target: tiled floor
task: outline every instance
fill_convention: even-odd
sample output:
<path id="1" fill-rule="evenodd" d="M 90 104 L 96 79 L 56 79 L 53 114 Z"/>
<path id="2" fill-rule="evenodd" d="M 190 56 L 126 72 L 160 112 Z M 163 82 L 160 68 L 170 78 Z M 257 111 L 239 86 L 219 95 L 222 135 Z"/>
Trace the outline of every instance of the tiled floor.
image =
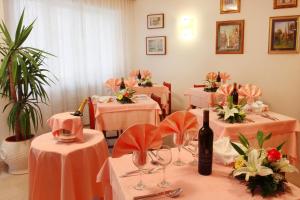
<path id="1" fill-rule="evenodd" d="M 0 167 L 0 200 L 27 200 L 28 198 L 28 174 L 24 175 L 11 175 L 7 173 L 7 168 L 5 167 Z"/>

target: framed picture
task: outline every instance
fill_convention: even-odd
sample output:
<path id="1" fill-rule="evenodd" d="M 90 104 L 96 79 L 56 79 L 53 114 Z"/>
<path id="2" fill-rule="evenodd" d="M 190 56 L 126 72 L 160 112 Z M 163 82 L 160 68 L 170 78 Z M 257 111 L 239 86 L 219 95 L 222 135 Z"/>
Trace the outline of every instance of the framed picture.
<path id="1" fill-rule="evenodd" d="M 149 14 L 151 15 L 147 15 L 147 28 L 149 29 L 153 29 L 164 28 L 164 14 Z"/>
<path id="2" fill-rule="evenodd" d="M 297 7 L 297 1 L 299 0 L 272 0 L 274 1 L 273 5 L 274 9 L 287 8 Z"/>
<path id="3" fill-rule="evenodd" d="M 166 55 L 166 36 L 156 36 L 154 37 L 146 37 L 146 55 Z"/>
<path id="4" fill-rule="evenodd" d="M 281 17 L 272 17 L 270 18 L 269 39 L 269 53 L 281 54 L 284 53 L 298 53 L 299 37 L 299 16 L 285 16 Z"/>
<path id="5" fill-rule="evenodd" d="M 216 24 L 216 54 L 243 54 L 244 48 L 244 20 L 233 20 L 231 21 L 218 21 Z"/>
<path id="6" fill-rule="evenodd" d="M 232 13 L 236 13 L 240 12 L 241 2 L 241 0 L 220 0 L 220 13 L 223 14 Z"/>

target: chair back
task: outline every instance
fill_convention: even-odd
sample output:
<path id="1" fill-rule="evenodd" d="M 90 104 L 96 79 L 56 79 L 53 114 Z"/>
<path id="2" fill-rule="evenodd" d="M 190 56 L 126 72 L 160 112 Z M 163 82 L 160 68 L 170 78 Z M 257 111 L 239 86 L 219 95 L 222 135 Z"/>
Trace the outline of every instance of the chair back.
<path id="1" fill-rule="evenodd" d="M 206 86 L 203 84 L 194 84 L 194 86 L 192 87 L 197 88 L 201 88 Z"/>
<path id="2" fill-rule="evenodd" d="M 168 114 L 171 114 L 171 109 L 172 103 L 171 105 L 172 99 L 172 95 L 171 94 L 172 90 L 171 83 L 165 82 L 164 80 L 163 85 L 165 86 L 169 89 L 169 93 L 168 104 L 169 105 L 168 110 Z"/>
<path id="3" fill-rule="evenodd" d="M 161 102 L 161 98 L 158 96 L 152 93 L 151 95 L 151 99 L 152 99 L 158 103 L 160 108 L 162 111 L 162 115 L 161 119 L 164 118 L 166 114 L 165 115 L 165 111 L 162 106 Z"/>
<path id="4" fill-rule="evenodd" d="M 94 107 L 91 97 L 88 97 L 88 101 L 89 113 L 90 125 L 90 129 L 95 129 L 95 114 Z"/>

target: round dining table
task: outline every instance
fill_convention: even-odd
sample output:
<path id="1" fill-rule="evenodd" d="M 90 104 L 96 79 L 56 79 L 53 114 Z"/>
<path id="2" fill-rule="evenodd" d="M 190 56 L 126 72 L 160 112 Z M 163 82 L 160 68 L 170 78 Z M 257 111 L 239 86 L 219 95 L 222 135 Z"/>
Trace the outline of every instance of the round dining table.
<path id="1" fill-rule="evenodd" d="M 64 143 L 59 141 L 50 133 L 46 133 L 39 136 L 34 139 L 31 144 L 29 158 L 29 200 L 89 200 L 100 199 L 103 195 L 102 185 L 96 182 L 96 178 L 99 168 L 104 162 L 108 158 L 109 154 L 106 142 L 102 132 L 89 129 L 83 129 L 84 142 L 80 142 Z"/>

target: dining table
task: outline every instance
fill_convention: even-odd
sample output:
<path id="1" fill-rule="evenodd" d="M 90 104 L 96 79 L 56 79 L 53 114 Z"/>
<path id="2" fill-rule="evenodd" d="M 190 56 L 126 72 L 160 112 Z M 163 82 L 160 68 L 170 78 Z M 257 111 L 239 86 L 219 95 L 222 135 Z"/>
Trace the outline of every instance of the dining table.
<path id="1" fill-rule="evenodd" d="M 169 109 L 168 110 L 169 106 L 168 102 L 169 100 L 169 95 L 170 91 L 169 91 L 168 87 L 167 87 L 163 85 L 158 84 L 154 84 L 150 87 L 147 87 L 135 85 L 132 89 L 136 91 L 135 95 L 136 94 L 145 94 L 149 96 L 151 96 L 151 94 L 155 94 L 157 96 L 161 98 L 161 100 L 162 108 L 165 109 L 166 113 L 166 114 L 170 114 L 168 113 Z"/>
<path id="2" fill-rule="evenodd" d="M 220 119 L 219 118 L 217 113 L 214 109 L 210 109 L 210 117 L 209 124 L 213 131 L 215 140 L 226 136 L 235 141 L 237 141 L 240 133 L 246 136 L 252 144 L 257 146 L 256 135 L 258 131 L 262 131 L 266 134 L 272 133 L 271 139 L 265 142 L 265 147 L 276 147 L 283 142 L 285 142 L 283 149 L 290 159 L 294 162 L 298 159 L 297 150 L 297 133 L 300 129 L 298 120 L 281 114 L 269 111 L 256 113 L 257 112 L 250 112 L 246 114 L 246 117 L 243 123 L 234 123 L 232 124 Z M 197 116 L 198 121 L 201 127 L 203 123 L 203 109 L 191 109 L 190 112 Z"/>
<path id="3" fill-rule="evenodd" d="M 146 186 L 143 190 L 137 190 L 133 188 L 139 180 L 139 175 L 127 176 L 123 175 L 137 169 L 132 162 L 132 156 L 130 153 L 119 158 L 109 158 L 107 162 L 107 171 L 109 179 L 109 183 L 112 189 L 112 195 L 111 199 L 116 200 L 132 200 L 137 197 L 145 195 L 154 194 L 173 189 L 181 188 L 182 192 L 176 199 L 181 200 L 211 199 L 242 200 L 300 200 L 300 188 L 291 183 L 287 183 L 288 190 L 283 194 L 274 197 L 264 198 L 258 194 L 252 195 L 247 189 L 246 185 L 234 178 L 230 175 L 233 169 L 232 166 L 229 166 L 213 163 L 212 174 L 208 176 L 203 176 L 198 173 L 198 167 L 189 163 L 193 160 L 192 154 L 186 150 L 182 150 L 181 155 L 182 161 L 186 163 L 184 166 L 176 166 L 171 163 L 166 167 L 166 179 L 170 184 L 170 186 L 166 188 L 162 188 L 158 187 L 158 183 L 162 180 L 163 175 L 161 170 L 158 170 L 153 173 L 143 174 L 142 178 L 143 182 Z M 159 168 L 159 166 L 154 165 L 149 161 L 144 169 Z M 172 148 L 173 162 L 178 154 L 177 148 Z M 148 198 L 151 199 L 161 199 L 168 200 L 175 199 L 160 195 L 160 198 Z M 97 181 L 100 181 L 99 176 Z"/>
<path id="4" fill-rule="evenodd" d="M 212 107 L 217 104 L 217 97 L 216 92 L 210 92 L 204 91 L 204 87 L 199 87 L 201 88 L 188 88 L 184 93 L 184 97 L 185 95 L 188 99 L 188 104 L 189 106 L 203 108 Z"/>
<path id="5" fill-rule="evenodd" d="M 102 184 L 95 181 L 100 165 L 101 167 L 109 155 L 108 148 L 103 133 L 95 130 L 87 129 L 83 129 L 83 141 L 70 142 L 66 143 L 60 141 L 50 133 L 43 134 L 37 137 L 32 141 L 29 154 L 29 199 L 32 200 L 88 200 L 98 199 L 102 198 L 104 194 Z"/>
<path id="6" fill-rule="evenodd" d="M 99 102 L 95 102 L 95 109 L 96 129 L 102 131 L 121 130 L 125 130 L 129 127 L 135 124 L 151 124 L 157 126 L 160 120 L 159 114 L 161 113 L 161 109 L 158 103 L 145 94 L 138 95 L 134 95 L 132 99 L 134 103 L 125 104 L 119 103 L 113 96 L 113 100 L 107 103 Z"/>

